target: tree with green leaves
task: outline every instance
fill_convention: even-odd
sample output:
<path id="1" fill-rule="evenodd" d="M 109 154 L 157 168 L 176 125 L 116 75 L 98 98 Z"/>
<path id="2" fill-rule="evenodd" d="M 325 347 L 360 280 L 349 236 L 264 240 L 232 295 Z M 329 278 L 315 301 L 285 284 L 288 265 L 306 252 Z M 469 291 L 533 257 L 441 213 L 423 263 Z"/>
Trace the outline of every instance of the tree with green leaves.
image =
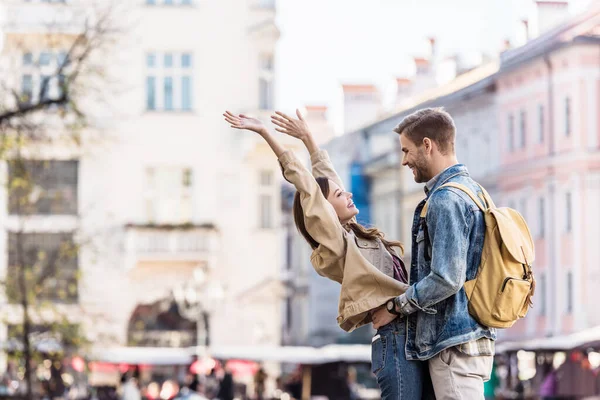
<path id="1" fill-rule="evenodd" d="M 73 310 L 78 308 L 79 250 L 87 241 L 76 229 L 68 232 L 50 229 L 41 232 L 32 227 L 40 216 L 61 215 L 79 217 L 78 196 L 78 165 L 77 152 L 93 129 L 89 121 L 89 103 L 93 104 L 94 94 L 103 92 L 105 73 L 103 56 L 114 44 L 121 30 L 116 27 L 113 8 L 95 9 L 91 6 L 79 13 L 71 13 L 74 20 L 47 25 L 45 35 L 13 35 L 5 37 L 0 58 L 4 70 L 0 72 L 0 164 L 5 192 L 7 220 L 3 222 L 6 230 L 7 266 L 3 282 L 5 298 L 3 314 L 7 322 L 9 339 L 6 350 L 22 363 L 19 375 L 25 383 L 27 399 L 33 399 L 35 365 L 52 354 L 79 348 L 87 342 L 78 323 L 73 321 Z M 54 157 L 53 148 L 73 155 L 69 157 Z M 59 5 L 67 10 L 70 5 Z"/>

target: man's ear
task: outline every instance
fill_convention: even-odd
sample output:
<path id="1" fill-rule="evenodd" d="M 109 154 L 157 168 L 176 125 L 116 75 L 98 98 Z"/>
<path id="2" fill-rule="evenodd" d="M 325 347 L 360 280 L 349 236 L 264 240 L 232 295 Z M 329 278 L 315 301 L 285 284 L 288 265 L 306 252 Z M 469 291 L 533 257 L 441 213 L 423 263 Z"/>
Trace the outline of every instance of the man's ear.
<path id="1" fill-rule="evenodd" d="M 426 137 L 423 140 L 423 144 L 425 151 L 425 153 L 429 155 L 432 153 L 433 149 L 433 143 L 431 139 Z"/>

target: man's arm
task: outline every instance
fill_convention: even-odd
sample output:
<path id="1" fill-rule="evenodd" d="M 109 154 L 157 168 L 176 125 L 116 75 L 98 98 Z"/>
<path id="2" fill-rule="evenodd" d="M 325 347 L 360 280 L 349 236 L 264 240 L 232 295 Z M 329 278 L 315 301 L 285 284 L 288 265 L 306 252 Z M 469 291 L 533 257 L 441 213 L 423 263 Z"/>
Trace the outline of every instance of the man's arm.
<path id="1" fill-rule="evenodd" d="M 396 299 L 397 310 L 406 316 L 418 310 L 433 314 L 437 312 L 430 307 L 457 293 L 463 286 L 466 280 L 467 260 L 467 254 L 469 247 L 469 239 L 473 221 L 473 211 L 469 209 L 467 203 L 456 193 L 450 189 L 441 189 L 431 197 L 426 220 L 431 246 L 431 270 L 428 276 L 410 287 L 405 293 Z"/>

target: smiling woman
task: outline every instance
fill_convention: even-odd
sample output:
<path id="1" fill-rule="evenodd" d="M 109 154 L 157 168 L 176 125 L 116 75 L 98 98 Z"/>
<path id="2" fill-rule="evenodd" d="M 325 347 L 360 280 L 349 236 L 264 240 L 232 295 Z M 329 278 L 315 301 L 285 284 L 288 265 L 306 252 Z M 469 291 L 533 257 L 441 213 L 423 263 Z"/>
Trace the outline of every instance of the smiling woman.
<path id="1" fill-rule="evenodd" d="M 235 129 L 244 129 L 256 132 L 267 142 L 279 160 L 285 179 L 294 185 L 297 191 L 294 198 L 293 213 L 297 228 L 313 250 L 310 260 L 317 273 L 341 284 L 338 323 L 343 330 L 350 331 L 370 323 L 378 330 L 372 345 L 373 372 L 376 376 L 381 389 L 383 399 L 414 399 L 429 398 L 427 394 L 432 393 L 426 361 L 407 361 L 404 349 L 406 338 L 405 322 L 388 304 L 407 289 L 408 274 L 401 257 L 403 250 L 401 242 L 387 240 L 379 229 L 372 227 L 368 228 L 358 223 L 355 218 L 359 211 L 354 203 L 352 194 L 346 191 L 326 152 L 319 149 L 302 115 L 297 111 L 297 119 L 278 112 L 271 117 L 277 131 L 302 140 L 311 156 L 312 173 L 307 170 L 291 151 L 286 151 L 259 120 L 243 115 L 235 115 L 229 112 L 224 113 L 225 120 Z M 402 381 L 411 382 L 411 385 L 401 385 Z"/>

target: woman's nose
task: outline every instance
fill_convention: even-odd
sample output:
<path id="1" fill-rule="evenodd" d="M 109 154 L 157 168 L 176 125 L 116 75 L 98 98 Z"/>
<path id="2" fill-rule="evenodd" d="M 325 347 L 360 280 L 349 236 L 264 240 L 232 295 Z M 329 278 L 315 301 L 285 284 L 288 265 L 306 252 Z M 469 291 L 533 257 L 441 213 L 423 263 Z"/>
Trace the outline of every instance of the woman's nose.
<path id="1" fill-rule="evenodd" d="M 347 196 L 349 199 L 353 198 L 353 194 L 351 192 L 347 192 Z"/>

